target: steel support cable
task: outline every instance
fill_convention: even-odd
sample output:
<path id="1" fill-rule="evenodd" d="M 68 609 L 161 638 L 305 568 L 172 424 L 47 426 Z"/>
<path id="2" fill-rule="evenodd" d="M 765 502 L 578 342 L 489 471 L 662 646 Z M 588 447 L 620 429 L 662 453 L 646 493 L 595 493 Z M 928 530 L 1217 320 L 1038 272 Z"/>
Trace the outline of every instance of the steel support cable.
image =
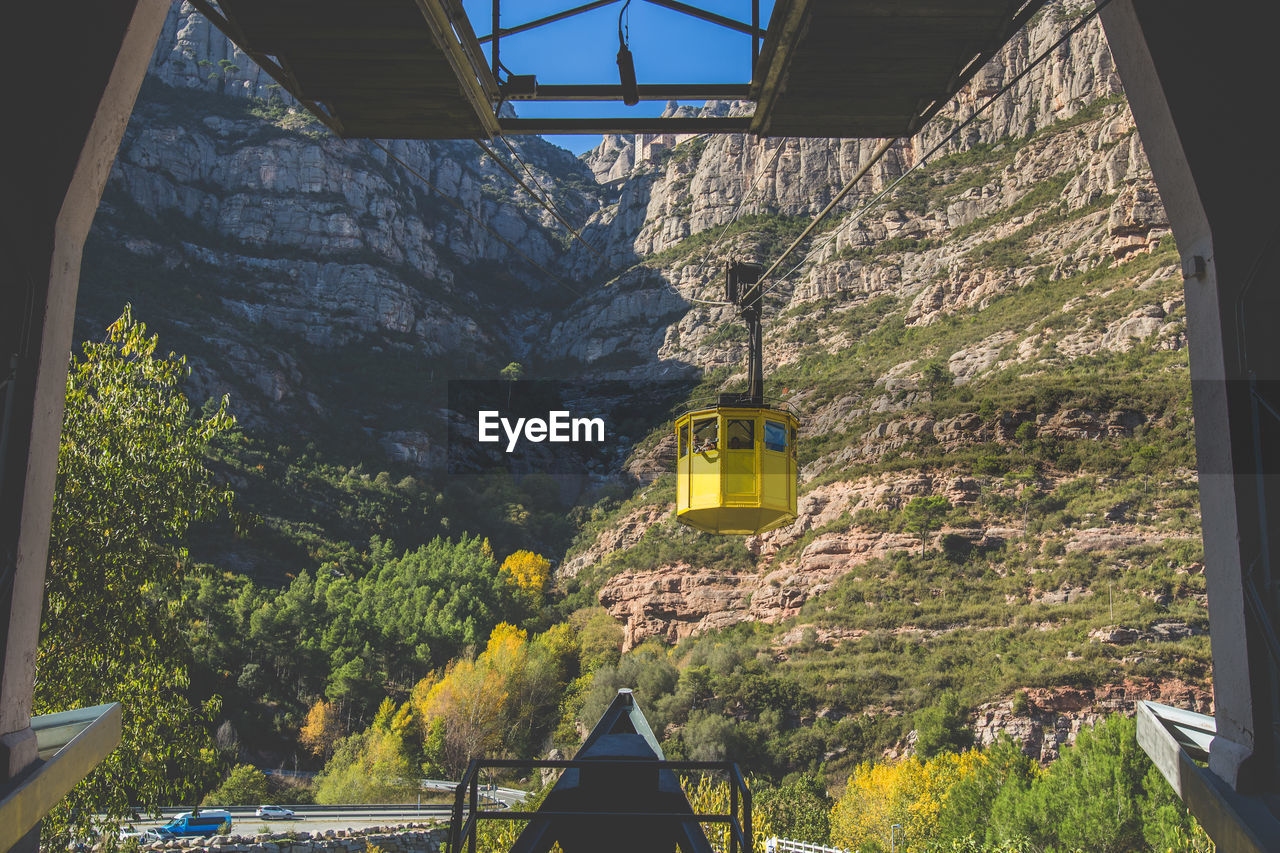
<path id="1" fill-rule="evenodd" d="M 499 157 L 495 151 L 479 140 L 473 140 L 477 146 L 493 160 L 502 170 L 508 174 L 529 197 L 550 214 L 587 248 L 603 260 L 595 248 L 585 241 L 574 227 L 547 201 L 539 195 L 507 164 Z"/>
<path id="2" fill-rule="evenodd" d="M 721 228 L 720 232 L 712 242 L 717 243 L 723 240 L 729 228 L 738 218 L 744 208 L 747 201 L 757 188 L 761 180 L 769 171 L 776 162 L 790 137 L 784 137 L 778 147 L 774 152 L 765 168 L 756 178 L 737 206 L 732 216 Z M 726 301 L 705 300 L 690 296 L 686 296 L 668 285 L 668 290 L 682 299 L 693 303 L 719 307 L 729 306 L 734 304 Z M 709 134 L 698 134 L 686 142 L 702 137 Z"/>
<path id="3" fill-rule="evenodd" d="M 677 290 L 669 283 L 663 280 L 664 287 L 671 293 L 679 298 L 691 303 L 720 307 L 732 305 L 732 303 L 725 301 L 706 300 L 691 296 L 687 296 L 681 293 Z M 705 132 L 703 133 L 695 134 L 680 143 L 690 142 L 712 135 L 709 133 Z M 714 242 L 718 242 L 723 236 L 723 232 L 716 237 Z M 738 215 L 735 213 L 734 218 Z"/>
<path id="4" fill-rule="evenodd" d="M 812 232 L 839 203 L 884 155 L 897 140 L 897 137 L 883 140 L 870 157 L 821 212 L 818 213 L 804 230 L 761 276 L 761 282 L 771 276 L 790 253 L 809 236 Z"/>
<path id="5" fill-rule="evenodd" d="M 548 192 L 537 183 L 537 179 L 528 163 L 522 158 L 516 149 L 504 134 L 498 137 L 507 149 L 515 161 L 520 165 L 535 189 L 540 191 L 542 196 L 553 209 L 560 214 L 560 221 L 564 223 L 566 218 L 560 207 L 554 201 Z M 599 251 L 582 237 L 581 232 L 566 223 L 566 227 L 570 229 L 574 236 L 603 262 L 604 258 Z"/>
<path id="6" fill-rule="evenodd" d="M 839 225 L 823 242 L 809 251 L 802 261 L 762 291 L 762 297 L 783 283 L 801 267 L 818 251 L 834 240 L 844 226 L 857 221 L 913 172 L 925 163 L 947 144 L 955 138 L 1024 77 L 1043 62 L 1110 4 L 1111 0 L 1099 0 L 1091 11 L 1077 21 L 1063 35 L 1006 83 L 966 119 L 957 126 L 893 182 L 872 198 L 869 202 Z M 762 281 L 774 271 L 781 261 L 795 247 L 794 242 L 762 277 Z M 818 219 L 804 232 L 809 233 Z M 817 218 L 827 215 L 826 209 Z"/>
<path id="7" fill-rule="evenodd" d="M 387 156 L 419 180 L 453 207 L 461 212 L 500 242 L 550 279 L 581 298 L 583 294 L 560 277 L 552 273 L 486 224 L 457 201 L 434 184 L 418 171 L 392 152 L 389 148 L 376 139 L 369 139 L 373 145 L 384 152 Z"/>
<path id="8" fill-rule="evenodd" d="M 734 213 L 721 229 L 714 242 L 722 242 L 729 228 L 738 218 L 744 208 L 747 201 L 757 188 L 761 180 L 775 164 L 790 138 L 786 136 L 775 150 L 764 170 L 758 175 L 740 201 Z M 674 293 L 684 299 L 699 304 L 721 307 L 732 305 L 733 303 L 722 301 L 703 300 L 693 297 L 686 297 L 671 288 Z"/>
<path id="9" fill-rule="evenodd" d="M 569 231 L 572 236 L 601 260 L 605 260 L 599 251 L 585 240 L 577 229 L 565 219 L 553 202 L 541 196 L 499 157 L 497 153 L 481 140 L 474 140 L 476 144 L 536 202 Z M 525 169 L 530 172 L 531 180 L 533 177 L 531 172 L 525 164 Z"/>
<path id="10" fill-rule="evenodd" d="M 724 237 L 730 226 L 736 222 L 744 208 L 747 201 L 755 192 L 764 176 L 774 167 L 781 153 L 789 141 L 789 137 L 784 137 L 773 153 L 765 167 L 750 186 L 747 193 L 743 196 L 729 220 L 725 223 L 715 241 L 720 242 Z"/>

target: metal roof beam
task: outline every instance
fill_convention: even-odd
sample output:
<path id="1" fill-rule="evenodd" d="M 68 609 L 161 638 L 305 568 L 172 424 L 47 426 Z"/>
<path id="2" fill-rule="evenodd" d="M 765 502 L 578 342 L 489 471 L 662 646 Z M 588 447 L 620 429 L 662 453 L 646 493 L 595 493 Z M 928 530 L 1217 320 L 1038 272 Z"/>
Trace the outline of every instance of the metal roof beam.
<path id="1" fill-rule="evenodd" d="M 122 712 L 120 703 L 111 703 L 77 710 L 33 717 L 30 725 L 35 734 L 40 757 L 43 761 L 0 799 L 0 850 L 10 850 L 69 792 L 115 749 L 121 740 Z"/>
<path id="2" fill-rule="evenodd" d="M 530 30 L 609 5 L 619 2 L 621 0 L 597 0 L 580 6 L 511 27 L 499 28 L 493 33 L 478 37 L 477 41 L 482 44 L 511 35 Z M 651 3 L 740 32 L 762 39 L 766 31 L 756 26 L 673 0 L 645 0 Z"/>
<path id="3" fill-rule="evenodd" d="M 286 62 L 277 61 L 275 57 L 254 49 L 250 40 L 235 20 L 206 0 L 191 0 L 192 5 L 203 14 L 221 31 L 234 42 L 260 67 L 264 70 L 305 108 L 338 136 L 342 136 L 344 132 L 341 120 L 332 114 L 327 107 L 307 96 Z"/>
<path id="4" fill-rule="evenodd" d="M 580 6 L 512 27 L 504 28 L 499 28 L 493 33 L 478 37 L 477 41 L 482 44 L 492 41 L 495 37 L 500 38 L 533 29 L 609 5 L 622 1 L 620 0 L 596 0 Z"/>
<path id="5" fill-rule="evenodd" d="M 797 41 L 805 23 L 809 0 L 779 0 L 773 10 L 770 27 L 778 27 L 775 36 L 766 39 L 753 74 L 752 86 L 757 103 L 756 118 L 752 129 L 759 135 L 769 135 L 769 126 L 774 105 L 784 84 L 786 70 Z"/>
<path id="6" fill-rule="evenodd" d="M 642 84 L 637 87 L 640 100 L 742 100 L 749 98 L 749 84 Z M 621 85 L 573 84 L 538 84 L 536 95 L 529 97 L 511 97 L 512 101 L 616 101 L 621 99 L 622 89 Z"/>
<path id="7" fill-rule="evenodd" d="M 449 0 L 415 0 L 455 74 L 463 94 L 472 107 L 488 138 L 500 132 L 497 120 L 490 104 L 497 99 L 497 85 L 480 57 L 478 63 L 470 44 L 475 38 L 464 13 L 458 16 Z"/>
<path id="8" fill-rule="evenodd" d="M 759 38 L 764 38 L 765 31 L 746 23 L 683 3 L 676 0 L 646 0 L 646 2 L 673 10 L 730 29 Z"/>
<path id="9" fill-rule="evenodd" d="M 670 133 L 743 133 L 749 131 L 751 117 L 632 118 L 601 117 L 597 118 L 502 118 L 498 121 L 503 134 L 582 134 L 597 133 L 608 134 L 651 133 L 655 134 Z"/>

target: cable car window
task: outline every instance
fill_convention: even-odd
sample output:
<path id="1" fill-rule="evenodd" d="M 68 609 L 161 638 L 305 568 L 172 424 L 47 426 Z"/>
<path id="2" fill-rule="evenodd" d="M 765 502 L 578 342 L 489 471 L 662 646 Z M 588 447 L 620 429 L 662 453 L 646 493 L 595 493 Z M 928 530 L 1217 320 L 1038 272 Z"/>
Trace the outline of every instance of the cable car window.
<path id="1" fill-rule="evenodd" d="M 787 447 L 786 428 L 783 424 L 766 419 L 765 424 L 764 435 L 765 449 L 776 452 L 785 452 Z"/>
<path id="2" fill-rule="evenodd" d="M 732 419 L 727 421 L 728 450 L 747 450 L 754 449 L 754 421 L 747 419 Z"/>
<path id="3" fill-rule="evenodd" d="M 791 435 L 792 443 L 792 454 L 795 455 L 796 446 L 797 440 L 797 429 L 793 426 L 790 431 Z"/>
<path id="4" fill-rule="evenodd" d="M 689 454 L 689 425 L 686 423 L 680 426 L 678 436 L 678 457 L 682 458 Z"/>
<path id="5" fill-rule="evenodd" d="M 718 420 L 714 417 L 693 422 L 693 448 L 694 452 L 714 451 L 718 449 Z"/>

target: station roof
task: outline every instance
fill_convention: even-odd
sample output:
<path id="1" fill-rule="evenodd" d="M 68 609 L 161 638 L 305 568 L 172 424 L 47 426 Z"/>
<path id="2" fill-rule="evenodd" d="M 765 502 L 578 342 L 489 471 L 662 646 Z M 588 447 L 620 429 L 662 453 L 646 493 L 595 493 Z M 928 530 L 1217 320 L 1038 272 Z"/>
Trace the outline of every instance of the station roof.
<path id="1" fill-rule="evenodd" d="M 781 0 L 776 4 L 752 88 L 758 106 L 750 129 L 761 136 L 894 137 L 912 135 L 966 83 L 1043 4 L 1043 0 Z"/>
<path id="2" fill-rule="evenodd" d="M 191 0 L 197 7 L 307 108 L 341 136 L 415 139 L 482 138 L 517 133 L 750 132 L 763 136 L 890 137 L 914 134 L 1043 4 L 1045 0 L 777 0 L 767 28 L 726 18 L 677 0 L 645 0 L 752 35 L 757 45 L 751 81 L 726 85 L 641 85 L 638 96 L 647 99 L 726 99 L 755 101 L 754 116 L 716 117 L 530 119 L 498 116 L 501 100 L 621 100 L 621 85 L 590 83 L 514 89 L 512 79 L 500 83 L 481 46 L 496 34 L 477 36 L 459 0 Z M 621 0 L 599 0 L 574 6 L 567 0 L 564 12 L 497 32 L 499 38 Z"/>

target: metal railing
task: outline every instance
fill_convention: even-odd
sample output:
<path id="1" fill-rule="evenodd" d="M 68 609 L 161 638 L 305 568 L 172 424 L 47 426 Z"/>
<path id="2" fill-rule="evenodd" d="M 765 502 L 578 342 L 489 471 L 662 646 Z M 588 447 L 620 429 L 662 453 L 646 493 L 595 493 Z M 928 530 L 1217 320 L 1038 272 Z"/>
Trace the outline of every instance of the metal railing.
<path id="1" fill-rule="evenodd" d="M 638 818 L 707 824 L 727 824 L 729 828 L 729 853 L 750 853 L 752 849 L 752 803 L 749 789 L 736 763 L 727 761 L 603 760 L 513 760 L 503 759 L 483 760 L 473 759 L 456 789 L 449 838 L 449 853 L 460 853 L 465 838 L 468 853 L 476 852 L 476 836 L 479 820 L 530 820 L 542 818 L 588 819 L 601 817 Z M 614 810 L 569 811 L 553 810 L 524 811 L 508 810 L 480 810 L 479 805 L 479 772 L 485 768 L 531 770 L 545 768 L 574 769 L 612 767 L 613 768 L 630 767 L 646 770 L 708 770 L 725 772 L 729 782 L 730 808 L 729 813 L 699 814 L 688 812 L 665 812 Z"/>
<path id="2" fill-rule="evenodd" d="M 762 406 L 747 401 L 745 392 L 728 392 L 688 399 L 675 407 L 677 417 L 686 413 L 714 410 L 718 408 L 765 408 L 788 412 L 798 416 L 797 410 L 794 404 L 781 398 L 765 396 L 761 398 Z"/>
<path id="3" fill-rule="evenodd" d="M 857 853 L 844 848 L 838 848 L 772 836 L 765 841 L 765 853 Z"/>

